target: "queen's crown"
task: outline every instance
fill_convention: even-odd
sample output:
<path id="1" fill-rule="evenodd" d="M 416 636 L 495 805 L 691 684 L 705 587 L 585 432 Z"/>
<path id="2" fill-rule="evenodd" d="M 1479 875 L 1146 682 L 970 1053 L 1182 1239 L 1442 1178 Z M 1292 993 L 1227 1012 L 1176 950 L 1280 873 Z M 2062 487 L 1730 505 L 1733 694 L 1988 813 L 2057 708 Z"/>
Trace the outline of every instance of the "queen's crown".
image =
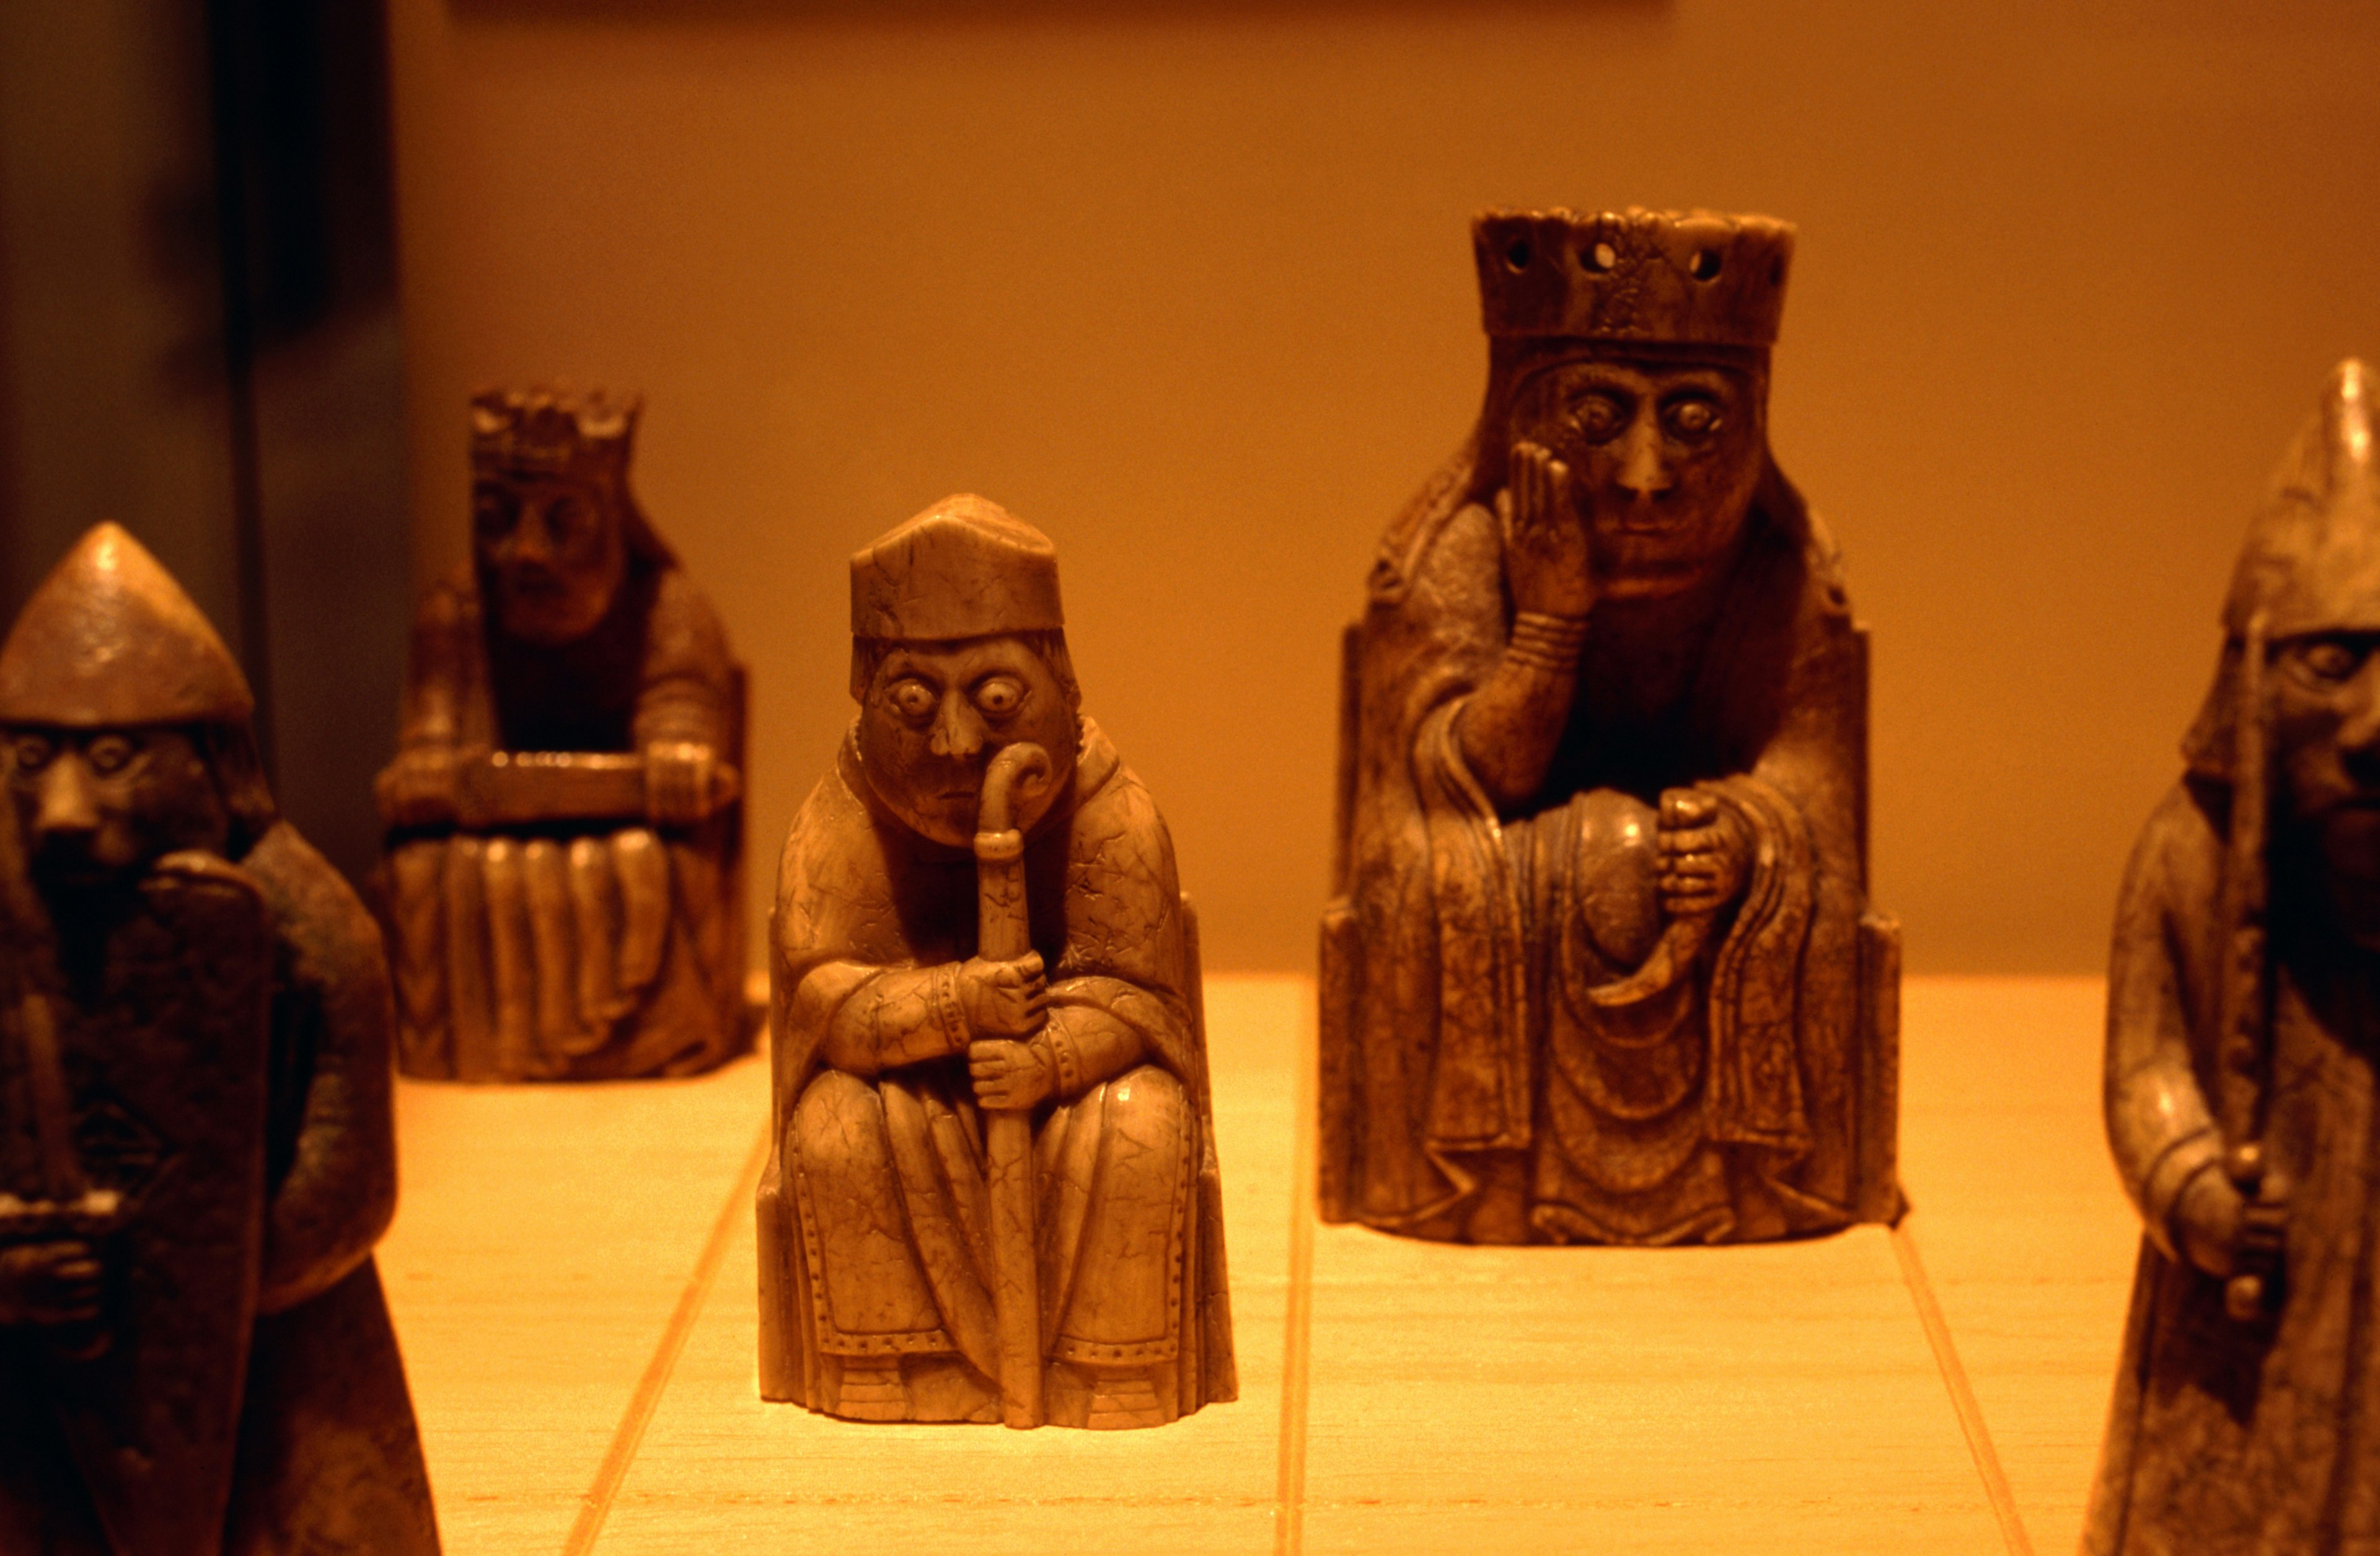
<path id="1" fill-rule="evenodd" d="M 1791 225 L 1765 216 L 1630 210 L 1584 214 L 1558 208 L 1542 211 L 1488 211 L 1474 219 L 1474 237 L 1486 332 L 1492 337 L 1551 336 L 1766 349 L 1777 337 L 1794 237 Z"/>

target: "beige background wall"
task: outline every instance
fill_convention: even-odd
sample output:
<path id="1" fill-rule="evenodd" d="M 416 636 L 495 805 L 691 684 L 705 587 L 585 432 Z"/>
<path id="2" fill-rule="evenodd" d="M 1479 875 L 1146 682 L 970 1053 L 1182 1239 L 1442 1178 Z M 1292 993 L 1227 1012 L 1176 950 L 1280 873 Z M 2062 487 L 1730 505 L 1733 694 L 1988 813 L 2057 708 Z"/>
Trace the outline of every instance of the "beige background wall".
<path id="1" fill-rule="evenodd" d="M 844 556 L 946 491 L 989 492 L 1057 539 L 1087 699 L 1165 807 L 1220 968 L 1304 965 L 1326 872 L 1337 626 L 1354 610 L 1378 529 L 1465 432 L 1483 378 L 1465 219 L 1484 203 L 1710 205 L 1791 217 L 1802 242 L 1775 374 L 1774 442 L 1847 549 L 1855 602 L 1876 633 L 1875 876 L 1922 969 L 2083 970 L 2099 964 L 2117 874 L 2213 663 L 2216 602 L 2251 504 L 2337 357 L 2380 350 L 2380 9 L 2359 4 L 2168 5 L 1642 3 L 1572 6 L 1124 3 L 394 0 L 392 20 L 417 570 L 426 577 L 464 554 L 463 397 L 475 383 L 557 373 L 641 387 L 650 398 L 638 475 L 648 506 L 716 602 L 756 674 L 755 912 L 786 822 L 846 721 Z"/>

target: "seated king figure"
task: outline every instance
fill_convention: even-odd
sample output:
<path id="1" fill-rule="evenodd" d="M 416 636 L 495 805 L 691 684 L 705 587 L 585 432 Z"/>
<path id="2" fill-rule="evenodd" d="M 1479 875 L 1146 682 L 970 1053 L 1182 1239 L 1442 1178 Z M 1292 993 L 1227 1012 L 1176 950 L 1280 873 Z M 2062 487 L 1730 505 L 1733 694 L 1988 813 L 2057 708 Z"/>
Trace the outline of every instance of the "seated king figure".
<path id="1" fill-rule="evenodd" d="M 1194 920 L 1178 887 L 1170 836 L 1150 796 L 1080 705 L 1063 632 L 1054 551 L 1047 539 L 982 497 L 951 497 L 875 541 L 851 561 L 856 725 L 794 821 L 782 857 L 771 938 L 773 1148 L 759 1190 L 761 1393 L 847 1419 L 1157 1426 L 1237 1393 Z M 1029 755 L 1047 761 L 1044 781 L 995 818 L 986 775 Z M 1019 1419 L 1010 1318 L 1020 1318 L 1026 1388 L 1047 1404 Z M 1000 1218 L 1010 1184 L 1027 1194 L 1026 1229 Z M 991 944 L 994 909 L 1006 903 L 1015 943 Z M 1018 1168 L 1004 1176 L 997 1130 L 1005 1119 Z M 1023 904 L 996 884 L 1021 878 Z"/>
<path id="2" fill-rule="evenodd" d="M 1324 1217 L 1442 1241 L 1662 1244 L 1778 1238 L 1893 1216 L 1898 928 L 1869 911 L 1865 891 L 1867 638 L 1852 618 L 1831 540 L 1771 458 L 1765 427 L 1769 366 L 1792 248 L 1792 228 L 1765 217 L 1552 211 L 1484 213 L 1473 228 L 1490 372 L 1476 432 L 1387 532 L 1344 646 L 1338 889 L 1323 920 L 1320 1191 Z"/>
<path id="3" fill-rule="evenodd" d="M 583 1079 L 677 1075 L 706 1069 L 744 1051 L 752 1034 L 744 1002 L 740 776 L 745 711 L 744 675 L 710 605 L 650 525 L 628 490 L 628 467 L 638 402 L 553 388 L 481 393 L 472 400 L 473 561 L 427 590 L 415 623 L 396 760 L 379 779 L 380 808 L 391 830 L 382 884 L 398 993 L 400 1067 L 408 1075 L 482 1080 Z"/>

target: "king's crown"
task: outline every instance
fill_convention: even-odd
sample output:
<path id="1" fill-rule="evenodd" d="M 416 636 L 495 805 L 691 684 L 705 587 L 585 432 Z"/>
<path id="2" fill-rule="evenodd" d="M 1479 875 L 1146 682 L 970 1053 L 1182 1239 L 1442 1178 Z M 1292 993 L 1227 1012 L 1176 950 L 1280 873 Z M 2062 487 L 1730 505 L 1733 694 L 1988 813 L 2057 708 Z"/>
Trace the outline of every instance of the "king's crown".
<path id="1" fill-rule="evenodd" d="M 483 390 L 471 397 L 471 458 L 475 468 L 516 474 L 594 476 L 625 473 L 642 402 L 637 395 L 613 397 L 599 388 L 582 392 L 558 383 L 522 389 Z"/>
<path id="2" fill-rule="evenodd" d="M 1544 211 L 1488 211 L 1474 221 L 1475 252 L 1480 279 L 1484 329 L 1492 337 L 1544 336 L 1767 348 L 1777 336 L 1795 233 L 1791 225 L 1764 216 L 1629 210 L 1584 214 L 1557 208 Z"/>

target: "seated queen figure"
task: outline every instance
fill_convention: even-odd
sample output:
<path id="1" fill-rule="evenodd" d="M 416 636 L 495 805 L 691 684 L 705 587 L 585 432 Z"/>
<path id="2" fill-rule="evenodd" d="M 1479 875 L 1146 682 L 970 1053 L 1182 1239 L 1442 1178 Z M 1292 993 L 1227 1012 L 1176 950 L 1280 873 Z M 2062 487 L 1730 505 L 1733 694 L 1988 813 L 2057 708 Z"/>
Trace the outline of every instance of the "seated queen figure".
<path id="1" fill-rule="evenodd" d="M 745 680 L 712 609 L 649 524 L 628 489 L 628 468 L 638 403 L 558 388 L 482 393 L 472 400 L 473 561 L 426 592 L 414 628 L 397 758 L 378 782 L 382 812 L 391 829 L 384 883 L 398 992 L 400 1066 L 409 1075 L 487 1080 L 586 1079 L 694 1073 L 742 1052 L 751 1035 L 743 995 L 740 780 Z"/>
<path id="2" fill-rule="evenodd" d="M 882 537 L 852 559 L 854 730 L 793 822 L 782 857 L 771 944 L 773 1150 L 759 1190 L 761 1393 L 855 1420 L 981 1421 L 1109 1428 L 1157 1426 L 1237 1393 L 1195 932 L 1162 817 L 1081 702 L 1063 635 L 1054 550 L 1044 536 L 978 496 L 954 496 Z M 1047 759 L 1047 779 L 995 821 L 986 778 L 1026 753 Z M 1012 1136 L 1026 1227 L 1004 1223 L 999 1113 L 1030 1126 Z M 1002 902 L 1020 947 L 990 943 Z M 1022 906 L 997 881 L 1022 881 Z"/>
<path id="3" fill-rule="evenodd" d="M 1766 420 L 1769 365 L 1792 247 L 1791 227 L 1760 216 L 1552 211 L 1485 213 L 1473 229 L 1490 363 L 1475 433 L 1387 531 L 1345 646 L 1339 885 L 1323 924 L 1321 1198 L 1324 1217 L 1445 1241 L 1658 1244 L 1779 1238 L 1895 1214 L 1893 1082 L 1898 929 L 1868 909 L 1865 892 L 1866 638 L 1851 614 L 1833 543 L 1769 455 Z"/>

